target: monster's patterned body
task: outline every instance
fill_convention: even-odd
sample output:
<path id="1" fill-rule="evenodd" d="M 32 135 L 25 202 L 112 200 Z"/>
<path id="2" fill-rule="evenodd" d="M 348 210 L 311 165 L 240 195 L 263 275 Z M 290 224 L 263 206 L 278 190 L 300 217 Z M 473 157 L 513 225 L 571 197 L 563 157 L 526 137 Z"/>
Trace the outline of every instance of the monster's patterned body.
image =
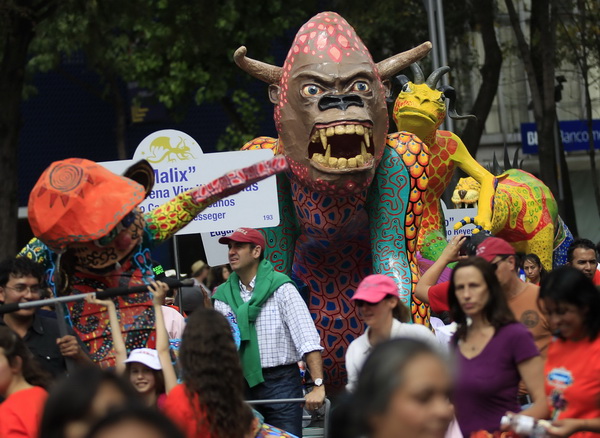
<path id="1" fill-rule="evenodd" d="M 364 44 L 350 25 L 336 13 L 324 12 L 312 18 L 299 29 L 281 69 L 247 58 L 245 48 L 239 48 L 234 57 L 236 63 L 247 72 L 269 84 L 269 97 L 274 106 L 274 119 L 279 139 L 258 138 L 244 148 L 271 148 L 284 155 L 289 164 L 289 171 L 278 179 L 282 225 L 265 231 L 270 251 L 267 255 L 279 271 L 288 272 L 307 288 L 309 307 L 323 341 L 326 382 L 330 388 L 341 388 L 345 383 L 344 358 L 348 344 L 364 330 L 351 297 L 362 278 L 373 272 L 387 274 L 395 280 L 401 300 L 411 306 L 412 289 L 418 274 L 414 251 L 423 203 L 422 195 L 427 183 L 426 167 L 429 157 L 427 146 L 412 134 L 400 133 L 388 135 L 388 112 L 385 97 L 390 93 L 389 78 L 408 65 L 426 54 L 430 47 L 428 43 L 375 64 Z M 426 310 L 414 311 L 415 322 L 426 322 Z"/>
<path id="2" fill-rule="evenodd" d="M 548 271 L 555 267 L 566 263 L 566 251 L 573 239 L 570 232 L 558 214 L 558 206 L 549 188 L 541 181 L 532 175 L 522 170 L 510 169 L 499 177 L 493 204 L 492 233 L 508 241 L 517 251 L 525 254 L 534 253 L 538 255 L 544 267 Z M 478 183 L 462 178 L 457 185 L 452 199 L 454 203 L 472 204 L 477 198 L 473 192 L 479 190 Z"/>
<path id="3" fill-rule="evenodd" d="M 425 202 L 422 222 L 419 234 L 418 246 L 425 257 L 429 258 L 445 247 L 444 218 L 441 208 L 440 200 L 451 181 L 456 164 L 451 158 L 457 151 L 460 139 L 454 134 L 448 131 L 437 130 L 435 134 L 435 141 L 426 142 L 430 147 L 431 158 L 426 170 L 429 179 L 429 183 L 424 198 Z"/>
<path id="4" fill-rule="evenodd" d="M 325 345 L 324 364 L 330 386 L 341 387 L 346 376 L 342 365 L 348 342 L 364 332 L 364 327 L 350 299 L 363 277 L 375 272 L 388 274 L 405 283 L 400 290 L 401 300 L 411 308 L 414 322 L 427 324 L 427 308 L 411 298 L 412 289 L 418 278 L 418 268 L 416 259 L 417 233 L 424 205 L 423 197 L 428 180 L 425 169 L 429 160 L 428 147 L 411 133 L 396 133 L 388 136 L 386 147 L 373 184 L 370 188 L 354 196 L 334 197 L 316 192 L 294 180 L 289 181 L 285 176 L 278 176 L 281 212 L 284 222 L 280 227 L 265 230 L 270 259 L 279 271 L 290 273 L 309 288 L 309 308 Z M 277 139 L 260 137 L 245 145 L 244 149 L 268 148 L 280 152 Z"/>

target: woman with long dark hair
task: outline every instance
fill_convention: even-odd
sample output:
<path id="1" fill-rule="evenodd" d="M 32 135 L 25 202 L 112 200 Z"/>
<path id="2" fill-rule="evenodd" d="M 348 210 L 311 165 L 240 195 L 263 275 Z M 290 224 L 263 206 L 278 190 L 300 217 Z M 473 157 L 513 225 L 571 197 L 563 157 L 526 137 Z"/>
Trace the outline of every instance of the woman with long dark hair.
<path id="1" fill-rule="evenodd" d="M 241 364 L 231 331 L 230 325 L 225 317 L 215 310 L 202 308 L 196 310 L 189 318 L 183 335 L 179 358 L 184 383 L 175 387 L 168 395 L 163 410 L 184 432 L 187 438 L 246 438 L 258 436 L 276 436 L 289 437 L 294 436 L 267 425 L 260 425 L 255 419 L 251 409 L 244 400 L 244 380 Z"/>
<path id="2" fill-rule="evenodd" d="M 600 437 L 600 292 L 582 272 L 568 265 L 554 270 L 542 280 L 540 292 L 540 301 L 556 337 L 549 347 L 545 370 L 545 388 L 550 405 L 552 424 L 548 432 L 553 436 L 585 438 L 590 437 Z"/>
<path id="3" fill-rule="evenodd" d="M 544 418 L 547 414 L 544 395 L 542 369 L 543 362 L 528 330 L 516 320 L 508 306 L 505 296 L 495 274 L 495 266 L 479 257 L 472 257 L 458 263 L 452 273 L 449 294 L 450 316 L 459 326 L 451 343 L 454 347 L 457 367 L 456 390 L 453 398 L 458 422 L 465 438 L 477 431 L 484 430 L 490 432 L 499 430 L 501 417 L 508 411 L 516 412 L 521 409 L 517 401 L 519 383 L 522 379 L 534 403 L 522 413 L 538 418 Z"/>
<path id="4" fill-rule="evenodd" d="M 47 395 L 46 389 L 50 376 L 43 371 L 21 338 L 7 326 L 0 326 L 0 395 L 6 399 L 0 404 L 0 437 L 5 438 L 21 437 L 37 438 L 44 405 Z"/>

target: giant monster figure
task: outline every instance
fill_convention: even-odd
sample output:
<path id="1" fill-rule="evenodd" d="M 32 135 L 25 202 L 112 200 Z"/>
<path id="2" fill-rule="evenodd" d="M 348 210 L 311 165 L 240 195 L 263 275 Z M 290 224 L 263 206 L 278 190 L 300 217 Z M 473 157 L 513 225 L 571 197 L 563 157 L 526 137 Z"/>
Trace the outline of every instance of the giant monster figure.
<path id="1" fill-rule="evenodd" d="M 411 133 L 388 134 L 388 116 L 385 98 L 390 92 L 389 79 L 411 63 L 423 57 L 432 46 L 428 43 L 375 64 L 368 50 L 350 25 L 337 13 L 323 12 L 310 19 L 298 32 L 281 69 L 246 57 L 246 48 L 242 47 L 235 53 L 235 61 L 245 71 L 269 84 L 269 96 L 275 107 L 275 121 L 279 138 L 260 137 L 245 145 L 245 149 L 268 148 L 285 155 L 289 165 L 288 172 L 278 178 L 282 225 L 266 230 L 268 256 L 279 271 L 289 273 L 308 288 L 309 307 L 322 338 L 325 349 L 324 365 L 329 387 L 342 387 L 346 378 L 343 363 L 347 345 L 365 329 L 350 299 L 362 278 L 374 272 L 390 275 L 396 281 L 401 299 L 407 305 L 413 304 L 414 322 L 426 322 L 427 308 L 412 301 L 413 283 L 417 281 L 418 269 L 415 256 L 417 232 L 423 208 L 422 196 L 427 184 L 425 169 L 429 161 L 428 147 Z"/>
<path id="2" fill-rule="evenodd" d="M 98 164 L 84 159 L 73 158 L 52 163 L 42 175 L 31 192 L 28 206 L 29 221 L 35 237 L 20 254 L 44 264 L 56 294 L 65 295 L 92 292 L 102 289 L 142 285 L 153 279 L 151 249 L 168 239 L 214 202 L 240 191 L 251 184 L 285 169 L 287 164 L 281 156 L 238 170 L 232 171 L 213 181 L 180 194 L 160 207 L 145 213 L 138 207 L 152 187 L 154 174 L 149 164 L 143 161 L 131 167 L 124 176 L 116 175 Z M 68 303 L 68 312 L 73 328 L 89 349 L 93 360 L 103 366 L 114 366 L 112 339 L 106 308 L 82 301 Z M 150 295 L 146 292 L 114 298 L 119 313 L 122 333 L 126 336 L 126 348 L 154 347 L 154 315 Z"/>

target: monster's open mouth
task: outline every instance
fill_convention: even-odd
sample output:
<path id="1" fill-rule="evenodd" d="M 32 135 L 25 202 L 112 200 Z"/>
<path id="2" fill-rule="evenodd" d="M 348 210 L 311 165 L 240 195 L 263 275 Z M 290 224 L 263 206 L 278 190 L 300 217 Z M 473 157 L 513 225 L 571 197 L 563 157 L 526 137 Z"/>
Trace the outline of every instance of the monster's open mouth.
<path id="1" fill-rule="evenodd" d="M 311 141 L 308 147 L 308 155 L 311 165 L 324 172 L 346 172 L 367 170 L 373 168 L 374 158 L 373 131 L 371 123 L 344 121 L 325 125 L 321 124 L 315 126 L 311 135 Z"/>
<path id="2" fill-rule="evenodd" d="M 433 114 L 413 107 L 407 106 L 400 108 L 397 112 L 397 116 L 407 117 L 408 116 L 416 116 L 429 119 L 432 123 L 437 124 L 438 120 Z"/>

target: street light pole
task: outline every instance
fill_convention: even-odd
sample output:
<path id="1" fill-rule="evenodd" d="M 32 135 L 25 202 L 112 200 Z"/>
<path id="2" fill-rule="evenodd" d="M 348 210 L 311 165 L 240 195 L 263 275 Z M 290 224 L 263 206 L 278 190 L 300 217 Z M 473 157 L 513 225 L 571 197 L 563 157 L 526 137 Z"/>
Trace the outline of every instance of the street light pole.
<path id="1" fill-rule="evenodd" d="M 442 66 L 448 65 L 446 40 L 445 35 L 444 14 L 443 9 L 442 0 L 423 0 L 428 16 L 428 26 L 430 38 L 433 46 L 431 51 L 433 59 L 433 71 Z M 445 122 L 445 128 L 449 131 L 453 132 L 454 128 L 453 120 L 447 115 L 444 124 Z M 441 79 L 443 85 L 448 85 L 448 75 L 443 75 Z"/>

